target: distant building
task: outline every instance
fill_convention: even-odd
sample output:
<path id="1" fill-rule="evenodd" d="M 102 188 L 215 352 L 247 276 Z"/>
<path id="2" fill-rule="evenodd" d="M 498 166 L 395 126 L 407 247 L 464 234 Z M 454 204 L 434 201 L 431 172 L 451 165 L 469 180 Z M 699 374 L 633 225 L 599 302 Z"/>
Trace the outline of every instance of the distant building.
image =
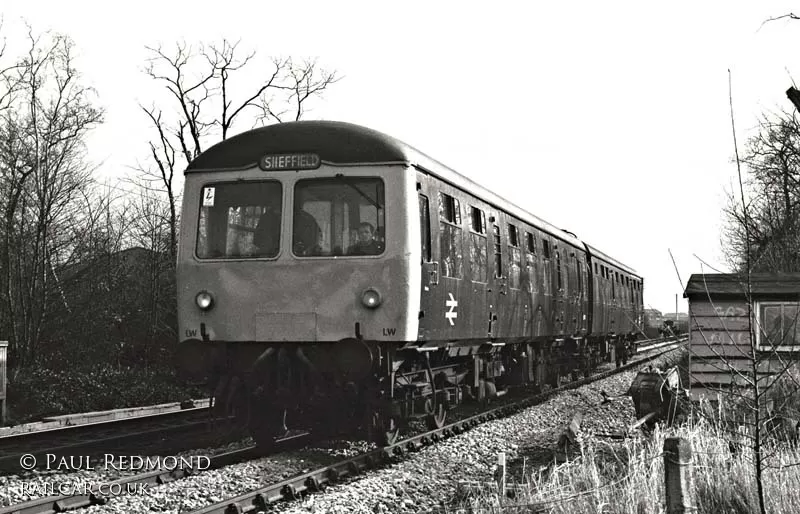
<path id="1" fill-rule="evenodd" d="M 644 314 L 645 322 L 644 331 L 647 338 L 654 338 L 659 337 L 659 330 L 663 325 L 663 315 L 659 310 L 653 309 L 644 309 Z"/>

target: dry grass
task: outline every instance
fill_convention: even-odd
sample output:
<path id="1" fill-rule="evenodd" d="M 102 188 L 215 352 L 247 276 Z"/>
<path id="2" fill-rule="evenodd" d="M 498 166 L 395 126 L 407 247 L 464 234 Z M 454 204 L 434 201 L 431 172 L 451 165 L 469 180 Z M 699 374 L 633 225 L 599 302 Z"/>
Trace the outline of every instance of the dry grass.
<path id="1" fill-rule="evenodd" d="M 508 484 L 509 495 L 501 498 L 496 486 L 479 487 L 469 486 L 463 487 L 455 503 L 447 512 L 477 513 L 528 512 L 583 514 L 596 513 L 622 513 L 653 514 L 665 512 L 663 449 L 665 438 L 676 436 L 690 440 L 693 448 L 695 496 L 699 513 L 743 513 L 758 512 L 754 478 L 753 455 L 746 438 L 721 431 L 710 423 L 702 421 L 692 426 L 687 425 L 665 431 L 657 429 L 648 437 L 610 443 L 595 439 L 582 440 L 579 452 L 568 462 L 533 471 L 528 469 L 521 480 Z M 800 511 L 800 448 L 792 444 L 772 442 L 767 447 L 767 468 L 764 474 L 764 482 L 767 511 L 771 513 L 792 513 Z"/>

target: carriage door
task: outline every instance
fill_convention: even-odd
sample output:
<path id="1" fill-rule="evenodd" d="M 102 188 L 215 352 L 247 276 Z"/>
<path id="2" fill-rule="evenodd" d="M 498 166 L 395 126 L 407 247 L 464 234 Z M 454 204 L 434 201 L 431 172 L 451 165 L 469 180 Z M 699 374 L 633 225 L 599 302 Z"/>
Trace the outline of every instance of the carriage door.
<path id="1" fill-rule="evenodd" d="M 589 282 L 588 271 L 588 264 L 584 253 L 576 252 L 576 256 L 578 284 L 577 302 L 579 306 L 578 313 L 578 324 L 579 330 L 589 331 L 588 320 L 588 312 L 587 291 Z"/>
<path id="2" fill-rule="evenodd" d="M 432 235 L 431 198 L 435 199 L 436 191 L 430 191 L 428 177 L 418 172 L 417 177 L 418 207 L 421 241 L 421 274 L 420 297 L 420 310 L 418 316 L 418 340 L 422 341 L 431 339 L 434 319 L 434 301 L 440 280 L 440 265 L 437 259 L 433 256 L 438 254 L 438 244 Z M 437 247 L 435 252 L 433 247 L 435 242 Z"/>
<path id="3" fill-rule="evenodd" d="M 502 328 L 504 310 L 508 303 L 508 294 L 506 268 L 507 264 L 503 261 L 502 242 L 502 231 L 500 227 L 501 220 L 494 217 L 489 217 L 492 222 L 492 245 L 491 249 L 493 266 L 491 272 L 491 276 L 489 302 L 488 337 L 499 337 L 504 335 Z"/>

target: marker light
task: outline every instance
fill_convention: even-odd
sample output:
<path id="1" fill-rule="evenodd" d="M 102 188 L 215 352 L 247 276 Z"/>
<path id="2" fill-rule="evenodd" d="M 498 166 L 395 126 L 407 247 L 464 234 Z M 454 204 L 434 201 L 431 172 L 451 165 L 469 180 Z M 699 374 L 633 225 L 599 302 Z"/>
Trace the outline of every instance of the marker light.
<path id="1" fill-rule="evenodd" d="M 213 296 L 206 291 L 202 291 L 196 295 L 196 304 L 200 309 L 205 311 L 210 310 L 213 305 Z"/>
<path id="2" fill-rule="evenodd" d="M 381 303 L 381 297 L 379 293 L 375 289 L 369 288 L 363 292 L 362 297 L 362 302 L 365 307 L 374 309 L 378 307 Z"/>

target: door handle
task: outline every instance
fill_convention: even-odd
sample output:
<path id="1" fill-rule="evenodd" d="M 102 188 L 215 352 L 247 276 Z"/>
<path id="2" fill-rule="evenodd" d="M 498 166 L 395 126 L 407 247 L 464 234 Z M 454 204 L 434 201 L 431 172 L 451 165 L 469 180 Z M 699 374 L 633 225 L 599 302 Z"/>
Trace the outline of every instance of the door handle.
<path id="1" fill-rule="evenodd" d="M 433 261 L 428 264 L 430 264 L 430 268 L 429 272 L 430 276 L 430 285 L 437 285 L 439 282 L 439 261 Z"/>

